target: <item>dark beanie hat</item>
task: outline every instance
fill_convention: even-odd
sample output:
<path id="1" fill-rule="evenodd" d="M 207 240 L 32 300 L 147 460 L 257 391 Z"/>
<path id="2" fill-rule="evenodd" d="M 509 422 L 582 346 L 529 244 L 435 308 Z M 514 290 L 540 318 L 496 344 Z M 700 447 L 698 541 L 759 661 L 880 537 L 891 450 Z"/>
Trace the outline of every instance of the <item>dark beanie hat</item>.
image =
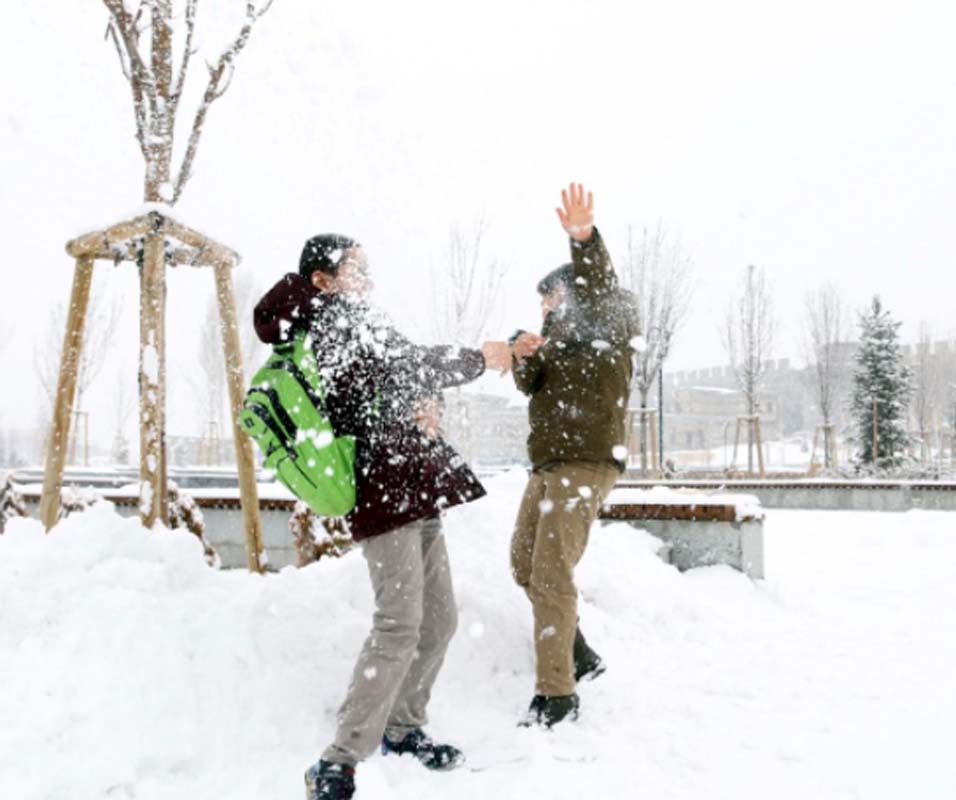
<path id="1" fill-rule="evenodd" d="M 572 263 L 566 263 L 548 273 L 545 277 L 540 280 L 537 286 L 538 293 L 542 295 L 547 295 L 554 291 L 560 284 L 568 288 L 572 285 L 574 267 Z"/>
<path id="2" fill-rule="evenodd" d="M 300 257 L 299 270 L 300 275 L 308 278 L 313 272 L 318 271 L 329 274 L 334 276 L 347 250 L 357 245 L 356 241 L 347 236 L 336 234 L 320 234 L 309 239 L 304 246 Z"/>

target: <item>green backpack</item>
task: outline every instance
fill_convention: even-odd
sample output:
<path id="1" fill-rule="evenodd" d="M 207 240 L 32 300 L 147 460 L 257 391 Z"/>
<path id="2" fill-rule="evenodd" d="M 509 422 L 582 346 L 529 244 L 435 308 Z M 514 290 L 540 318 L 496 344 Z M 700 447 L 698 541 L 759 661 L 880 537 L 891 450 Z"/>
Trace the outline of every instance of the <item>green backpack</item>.
<path id="1" fill-rule="evenodd" d="M 355 506 L 356 490 L 354 473 L 355 439 L 349 436 L 337 437 L 325 412 L 324 393 L 316 362 L 305 333 L 297 335 L 291 342 L 274 346 L 272 356 L 254 376 L 239 417 L 240 423 L 265 455 L 264 467 L 274 472 L 279 481 L 320 516 L 337 517 L 346 515 Z"/>

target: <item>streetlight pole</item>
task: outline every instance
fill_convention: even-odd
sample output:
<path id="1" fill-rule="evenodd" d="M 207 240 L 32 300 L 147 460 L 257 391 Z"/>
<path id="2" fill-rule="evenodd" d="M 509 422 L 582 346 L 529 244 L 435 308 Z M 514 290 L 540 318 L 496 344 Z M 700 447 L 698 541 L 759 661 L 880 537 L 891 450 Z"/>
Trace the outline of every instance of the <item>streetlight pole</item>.
<path id="1" fill-rule="evenodd" d="M 663 360 L 661 360 L 658 375 L 658 448 L 659 460 L 662 476 L 664 473 L 664 422 L 663 399 Z"/>

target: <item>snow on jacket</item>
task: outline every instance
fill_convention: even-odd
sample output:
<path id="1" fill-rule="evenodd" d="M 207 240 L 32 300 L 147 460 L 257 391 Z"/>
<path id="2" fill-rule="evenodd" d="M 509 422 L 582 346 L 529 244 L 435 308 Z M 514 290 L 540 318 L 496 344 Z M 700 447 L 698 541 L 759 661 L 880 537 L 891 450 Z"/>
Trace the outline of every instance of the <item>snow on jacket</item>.
<path id="1" fill-rule="evenodd" d="M 319 291 L 305 278 L 292 272 L 283 277 L 258 303 L 253 314 L 256 331 L 262 341 L 272 345 L 286 341 L 297 331 L 308 331 L 326 392 L 327 411 L 335 434 L 356 437 L 356 506 L 347 518 L 354 540 L 385 533 L 419 519 L 435 516 L 443 509 L 477 499 L 486 492 L 459 454 L 440 437 L 430 439 L 419 428 L 413 419 L 417 402 L 438 396 L 442 389 L 467 383 L 481 376 L 486 366 L 479 350 L 416 346 L 394 329 L 384 316 L 363 303 Z"/>
<path id="2" fill-rule="evenodd" d="M 546 316 L 541 333 L 548 341 L 533 355 L 512 366 L 517 389 L 530 396 L 528 452 L 535 470 L 553 463 L 573 461 L 610 462 L 623 470 L 626 453 L 626 420 L 633 366 L 633 341 L 639 334 L 639 314 L 636 296 L 619 286 L 613 266 L 599 232 L 595 228 L 590 239 L 583 244 L 571 239 L 572 272 L 564 303 Z"/>

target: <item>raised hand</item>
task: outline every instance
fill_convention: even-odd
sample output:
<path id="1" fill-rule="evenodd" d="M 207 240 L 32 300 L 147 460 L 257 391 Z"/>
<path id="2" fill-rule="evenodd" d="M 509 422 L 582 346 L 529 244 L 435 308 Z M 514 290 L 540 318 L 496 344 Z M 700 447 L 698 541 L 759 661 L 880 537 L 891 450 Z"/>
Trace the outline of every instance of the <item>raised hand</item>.
<path id="1" fill-rule="evenodd" d="M 566 190 L 561 191 L 563 209 L 558 207 L 556 210 L 562 225 L 570 237 L 580 242 L 586 241 L 591 237 L 594 221 L 593 198 L 592 192 L 587 192 L 586 197 L 582 184 L 571 183 Z"/>

